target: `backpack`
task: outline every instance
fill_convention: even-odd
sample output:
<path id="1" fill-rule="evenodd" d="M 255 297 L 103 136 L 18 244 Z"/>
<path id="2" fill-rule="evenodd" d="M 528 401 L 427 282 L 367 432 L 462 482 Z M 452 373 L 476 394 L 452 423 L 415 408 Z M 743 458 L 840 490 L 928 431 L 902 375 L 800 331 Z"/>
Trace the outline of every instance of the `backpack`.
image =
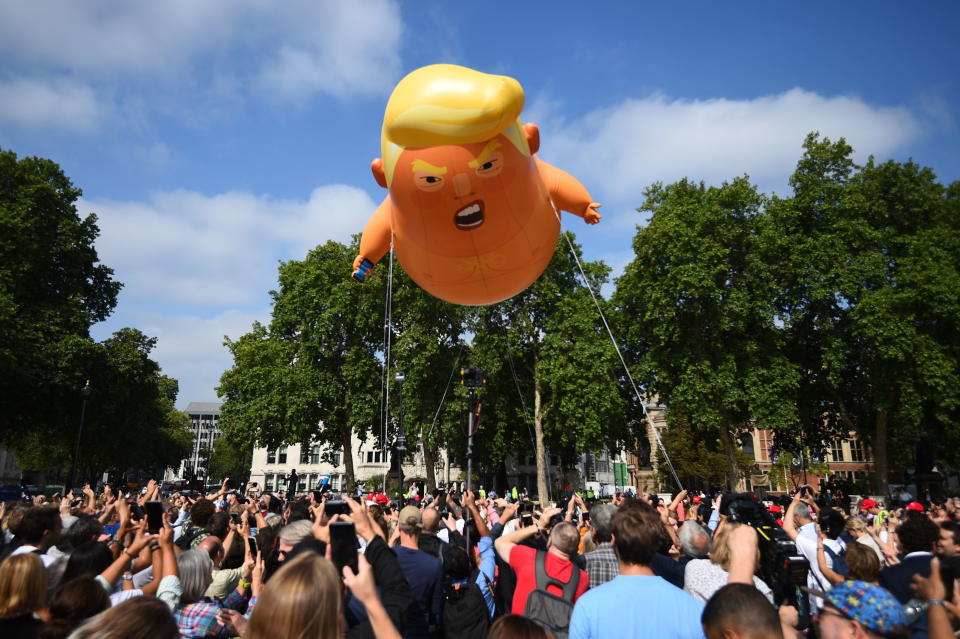
<path id="1" fill-rule="evenodd" d="M 840 553 L 835 552 L 828 546 L 824 543 L 823 548 L 832 561 L 832 570 L 837 573 L 845 577 L 849 575 L 849 567 L 845 559 L 845 550 L 842 549 Z"/>
<path id="2" fill-rule="evenodd" d="M 442 626 L 443 636 L 449 639 L 485 639 L 489 624 L 489 609 L 474 576 L 465 584 L 451 586 L 447 592 L 443 606 Z"/>
<path id="3" fill-rule="evenodd" d="M 193 541 L 202 535 L 201 540 L 210 534 L 202 528 L 191 527 L 183 532 L 180 537 L 174 542 L 176 546 L 185 551 L 191 549 Z"/>
<path id="4" fill-rule="evenodd" d="M 564 583 L 548 575 L 546 571 L 546 552 L 538 551 L 535 558 L 536 588 L 528 595 L 523 615 L 534 621 L 542 627 L 556 639 L 567 639 L 570 621 L 574 607 L 573 600 L 579 584 L 580 570 L 576 565 L 572 565 L 572 570 L 570 580 Z M 562 590 L 562 597 L 557 596 L 547 590 L 548 585 L 552 585 Z"/>

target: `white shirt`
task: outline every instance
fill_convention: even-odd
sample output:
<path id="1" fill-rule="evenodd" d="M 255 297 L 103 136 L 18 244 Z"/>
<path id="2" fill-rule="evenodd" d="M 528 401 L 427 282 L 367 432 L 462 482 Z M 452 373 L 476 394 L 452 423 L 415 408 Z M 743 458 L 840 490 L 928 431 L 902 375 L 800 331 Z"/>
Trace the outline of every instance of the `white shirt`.
<path id="1" fill-rule="evenodd" d="M 40 549 L 30 545 L 23 545 L 11 552 L 10 556 L 13 556 L 23 554 L 32 553 Z M 47 568 L 55 562 L 57 558 L 44 553 L 39 555 L 45 568 Z"/>
<path id="2" fill-rule="evenodd" d="M 808 588 L 826 592 L 832 588 L 830 581 L 824 576 L 819 567 L 817 556 L 818 538 L 811 539 L 801 534 L 796 538 L 795 543 L 799 552 L 804 555 L 810 564 L 810 570 L 807 581 Z M 834 553 L 839 555 L 843 550 L 842 544 L 835 540 L 824 538 L 824 546 L 831 549 Z M 823 599 L 809 594 L 811 614 L 818 611 L 823 607 Z M 833 569 L 833 563 L 831 553 L 824 552 L 827 568 Z"/>

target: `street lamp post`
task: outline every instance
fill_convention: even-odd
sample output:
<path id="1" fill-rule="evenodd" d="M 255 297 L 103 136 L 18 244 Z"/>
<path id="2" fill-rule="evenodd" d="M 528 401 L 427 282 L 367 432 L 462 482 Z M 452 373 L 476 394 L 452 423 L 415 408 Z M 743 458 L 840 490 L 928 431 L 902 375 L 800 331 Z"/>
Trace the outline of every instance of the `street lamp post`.
<path id="1" fill-rule="evenodd" d="M 406 452 L 404 424 L 403 384 L 405 381 L 405 376 L 403 372 L 398 372 L 395 377 L 398 387 L 398 392 L 400 408 L 399 413 L 399 424 L 398 433 L 396 439 L 396 449 L 398 472 L 399 490 L 398 502 L 403 500 L 403 475 L 402 468 L 403 458 Z"/>
<path id="2" fill-rule="evenodd" d="M 71 474 L 71 483 L 67 490 L 74 489 L 77 485 L 77 478 L 79 453 L 82 435 L 82 430 L 84 422 L 86 402 L 92 391 L 89 380 L 87 380 L 85 385 L 81 391 L 82 397 L 82 402 L 81 413 L 72 463 Z"/>

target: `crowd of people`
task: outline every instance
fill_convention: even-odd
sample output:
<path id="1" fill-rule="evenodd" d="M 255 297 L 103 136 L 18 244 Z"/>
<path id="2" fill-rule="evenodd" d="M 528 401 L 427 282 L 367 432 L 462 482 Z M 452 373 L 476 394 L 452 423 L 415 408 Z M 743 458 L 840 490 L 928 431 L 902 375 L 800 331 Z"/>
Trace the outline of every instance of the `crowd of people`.
<path id="1" fill-rule="evenodd" d="M 376 493 L 355 497 L 312 491 L 302 494 L 268 493 L 250 484 L 236 491 L 227 479 L 215 493 L 164 493 L 155 481 L 136 494 L 85 488 L 77 493 L 0 504 L 0 638 L 247 638 L 507 639 L 645 637 L 767 638 L 772 637 L 952 637 L 960 619 L 960 528 L 957 502 L 911 503 L 889 510 L 870 498 L 839 505 L 804 487 L 787 504 L 764 502 L 751 495 L 677 495 L 669 502 L 654 495 L 640 498 L 618 494 L 611 500 L 592 501 L 572 492 L 559 504 L 539 504 L 519 496 L 442 491 L 395 500 Z"/>

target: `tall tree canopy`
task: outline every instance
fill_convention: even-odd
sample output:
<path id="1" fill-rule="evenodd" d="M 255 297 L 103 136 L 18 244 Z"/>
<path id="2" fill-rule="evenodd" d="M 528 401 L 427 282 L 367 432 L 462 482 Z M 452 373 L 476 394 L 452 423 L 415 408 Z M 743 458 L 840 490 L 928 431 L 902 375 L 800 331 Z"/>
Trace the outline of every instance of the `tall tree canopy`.
<path id="1" fill-rule="evenodd" d="M 890 443 L 902 465 L 931 471 L 935 452 L 948 455 L 960 436 L 955 426 L 960 392 L 958 362 L 960 335 L 960 233 L 957 201 L 958 185 L 941 186 L 932 171 L 911 162 L 878 164 L 871 158 L 862 168 L 854 165 L 851 146 L 810 135 L 791 181 L 795 196 L 774 202 L 768 211 L 783 251 L 778 313 L 787 334 L 788 355 L 797 365 L 801 375 L 796 397 L 803 426 L 825 434 L 854 430 L 871 445 L 875 464 L 874 491 L 886 492 Z"/>
<path id="2" fill-rule="evenodd" d="M 312 250 L 303 261 L 294 260 L 280 264 L 278 290 L 272 291 L 273 309 L 269 328 L 256 323 L 251 332 L 234 341 L 226 340 L 234 358 L 234 366 L 223 374 L 218 392 L 225 400 L 220 419 L 225 435 L 234 441 L 271 447 L 284 443 L 309 443 L 314 441 L 343 452 L 348 483 L 354 481 L 352 433 L 364 439 L 378 416 L 381 364 L 376 352 L 382 341 L 383 276 L 377 273 L 361 287 L 349 278 L 349 265 L 357 247 L 330 241 Z"/>
<path id="3" fill-rule="evenodd" d="M 599 314 L 581 277 L 574 255 L 582 260 L 582 253 L 570 231 L 560 237 L 553 259 L 543 275 L 525 291 L 499 304 L 478 308 L 469 328 L 474 332 L 472 362 L 487 371 L 494 382 L 485 390 L 481 433 L 478 439 L 478 454 L 494 462 L 517 450 L 529 450 L 531 430 L 537 465 L 538 493 L 545 498 L 548 493 L 547 449 L 571 458 L 574 453 L 618 447 L 626 438 L 626 404 L 620 385 L 621 368 L 615 351 L 603 327 Z M 606 281 L 610 269 L 601 262 L 582 262 L 590 285 L 596 292 Z"/>
<path id="4" fill-rule="evenodd" d="M 957 427 L 960 256 L 958 227 L 957 184 L 944 188 L 930 171 L 911 162 L 855 165 L 849 145 L 810 135 L 791 181 L 792 197 L 763 197 L 743 178 L 711 188 L 685 181 L 650 187 L 643 209 L 653 212 L 648 225 L 638 229 L 634 242 L 636 257 L 619 280 L 614 298 L 637 371 L 649 391 L 685 417 L 685 426 L 714 433 L 728 453 L 728 484 L 736 481 L 735 435 L 754 426 L 774 429 L 777 447 L 795 454 L 823 450 L 828 439 L 855 432 L 872 446 L 874 489 L 884 493 L 888 476 L 889 447 L 892 443 L 902 465 L 932 470 L 934 450 L 951 457 L 948 447 L 960 437 Z"/>
<path id="5" fill-rule="evenodd" d="M 120 284 L 112 279 L 112 270 L 99 263 L 94 242 L 99 233 L 95 214 L 79 217 L 75 204 L 81 193 L 53 161 L 32 157 L 19 159 L 13 152 L 0 150 L 0 438 L 10 444 L 39 424 L 62 424 L 66 419 L 65 410 L 79 404 L 81 383 L 76 385 L 63 378 L 58 367 L 61 351 L 77 337 L 86 338 L 91 325 L 106 318 L 115 306 Z"/>
<path id="6" fill-rule="evenodd" d="M 732 488 L 740 474 L 736 461 L 737 435 L 750 429 L 754 420 L 773 428 L 792 425 L 796 419 L 794 406 L 782 398 L 792 395 L 798 375 L 795 365 L 786 358 L 782 346 L 783 338 L 775 323 L 774 302 L 776 274 L 770 265 L 777 260 L 764 241 L 762 211 L 765 200 L 744 177 L 717 187 L 708 187 L 685 180 L 668 186 L 657 184 L 648 189 L 642 210 L 653 212 L 648 225 L 638 229 L 634 242 L 635 257 L 618 280 L 614 300 L 620 312 L 620 323 L 638 373 L 648 392 L 686 416 L 688 426 L 711 446 L 718 442 L 728 459 L 727 482 Z"/>
<path id="7" fill-rule="evenodd" d="M 178 382 L 162 374 L 159 365 L 148 356 L 157 342 L 135 329 L 125 327 L 100 344 L 89 338 L 89 326 L 106 318 L 114 308 L 121 284 L 112 279 L 112 270 L 99 262 L 94 243 L 99 233 L 94 213 L 81 218 L 75 205 L 81 193 L 53 161 L 29 157 L 18 160 L 13 152 L 0 151 L 0 441 L 14 449 L 21 467 L 62 471 L 69 467 L 78 430 L 85 382 L 89 379 L 93 392 L 87 401 L 80 451 L 80 472 L 89 479 L 106 469 L 124 469 L 131 465 L 154 466 L 174 465 L 189 447 L 188 418 L 173 408 Z"/>

